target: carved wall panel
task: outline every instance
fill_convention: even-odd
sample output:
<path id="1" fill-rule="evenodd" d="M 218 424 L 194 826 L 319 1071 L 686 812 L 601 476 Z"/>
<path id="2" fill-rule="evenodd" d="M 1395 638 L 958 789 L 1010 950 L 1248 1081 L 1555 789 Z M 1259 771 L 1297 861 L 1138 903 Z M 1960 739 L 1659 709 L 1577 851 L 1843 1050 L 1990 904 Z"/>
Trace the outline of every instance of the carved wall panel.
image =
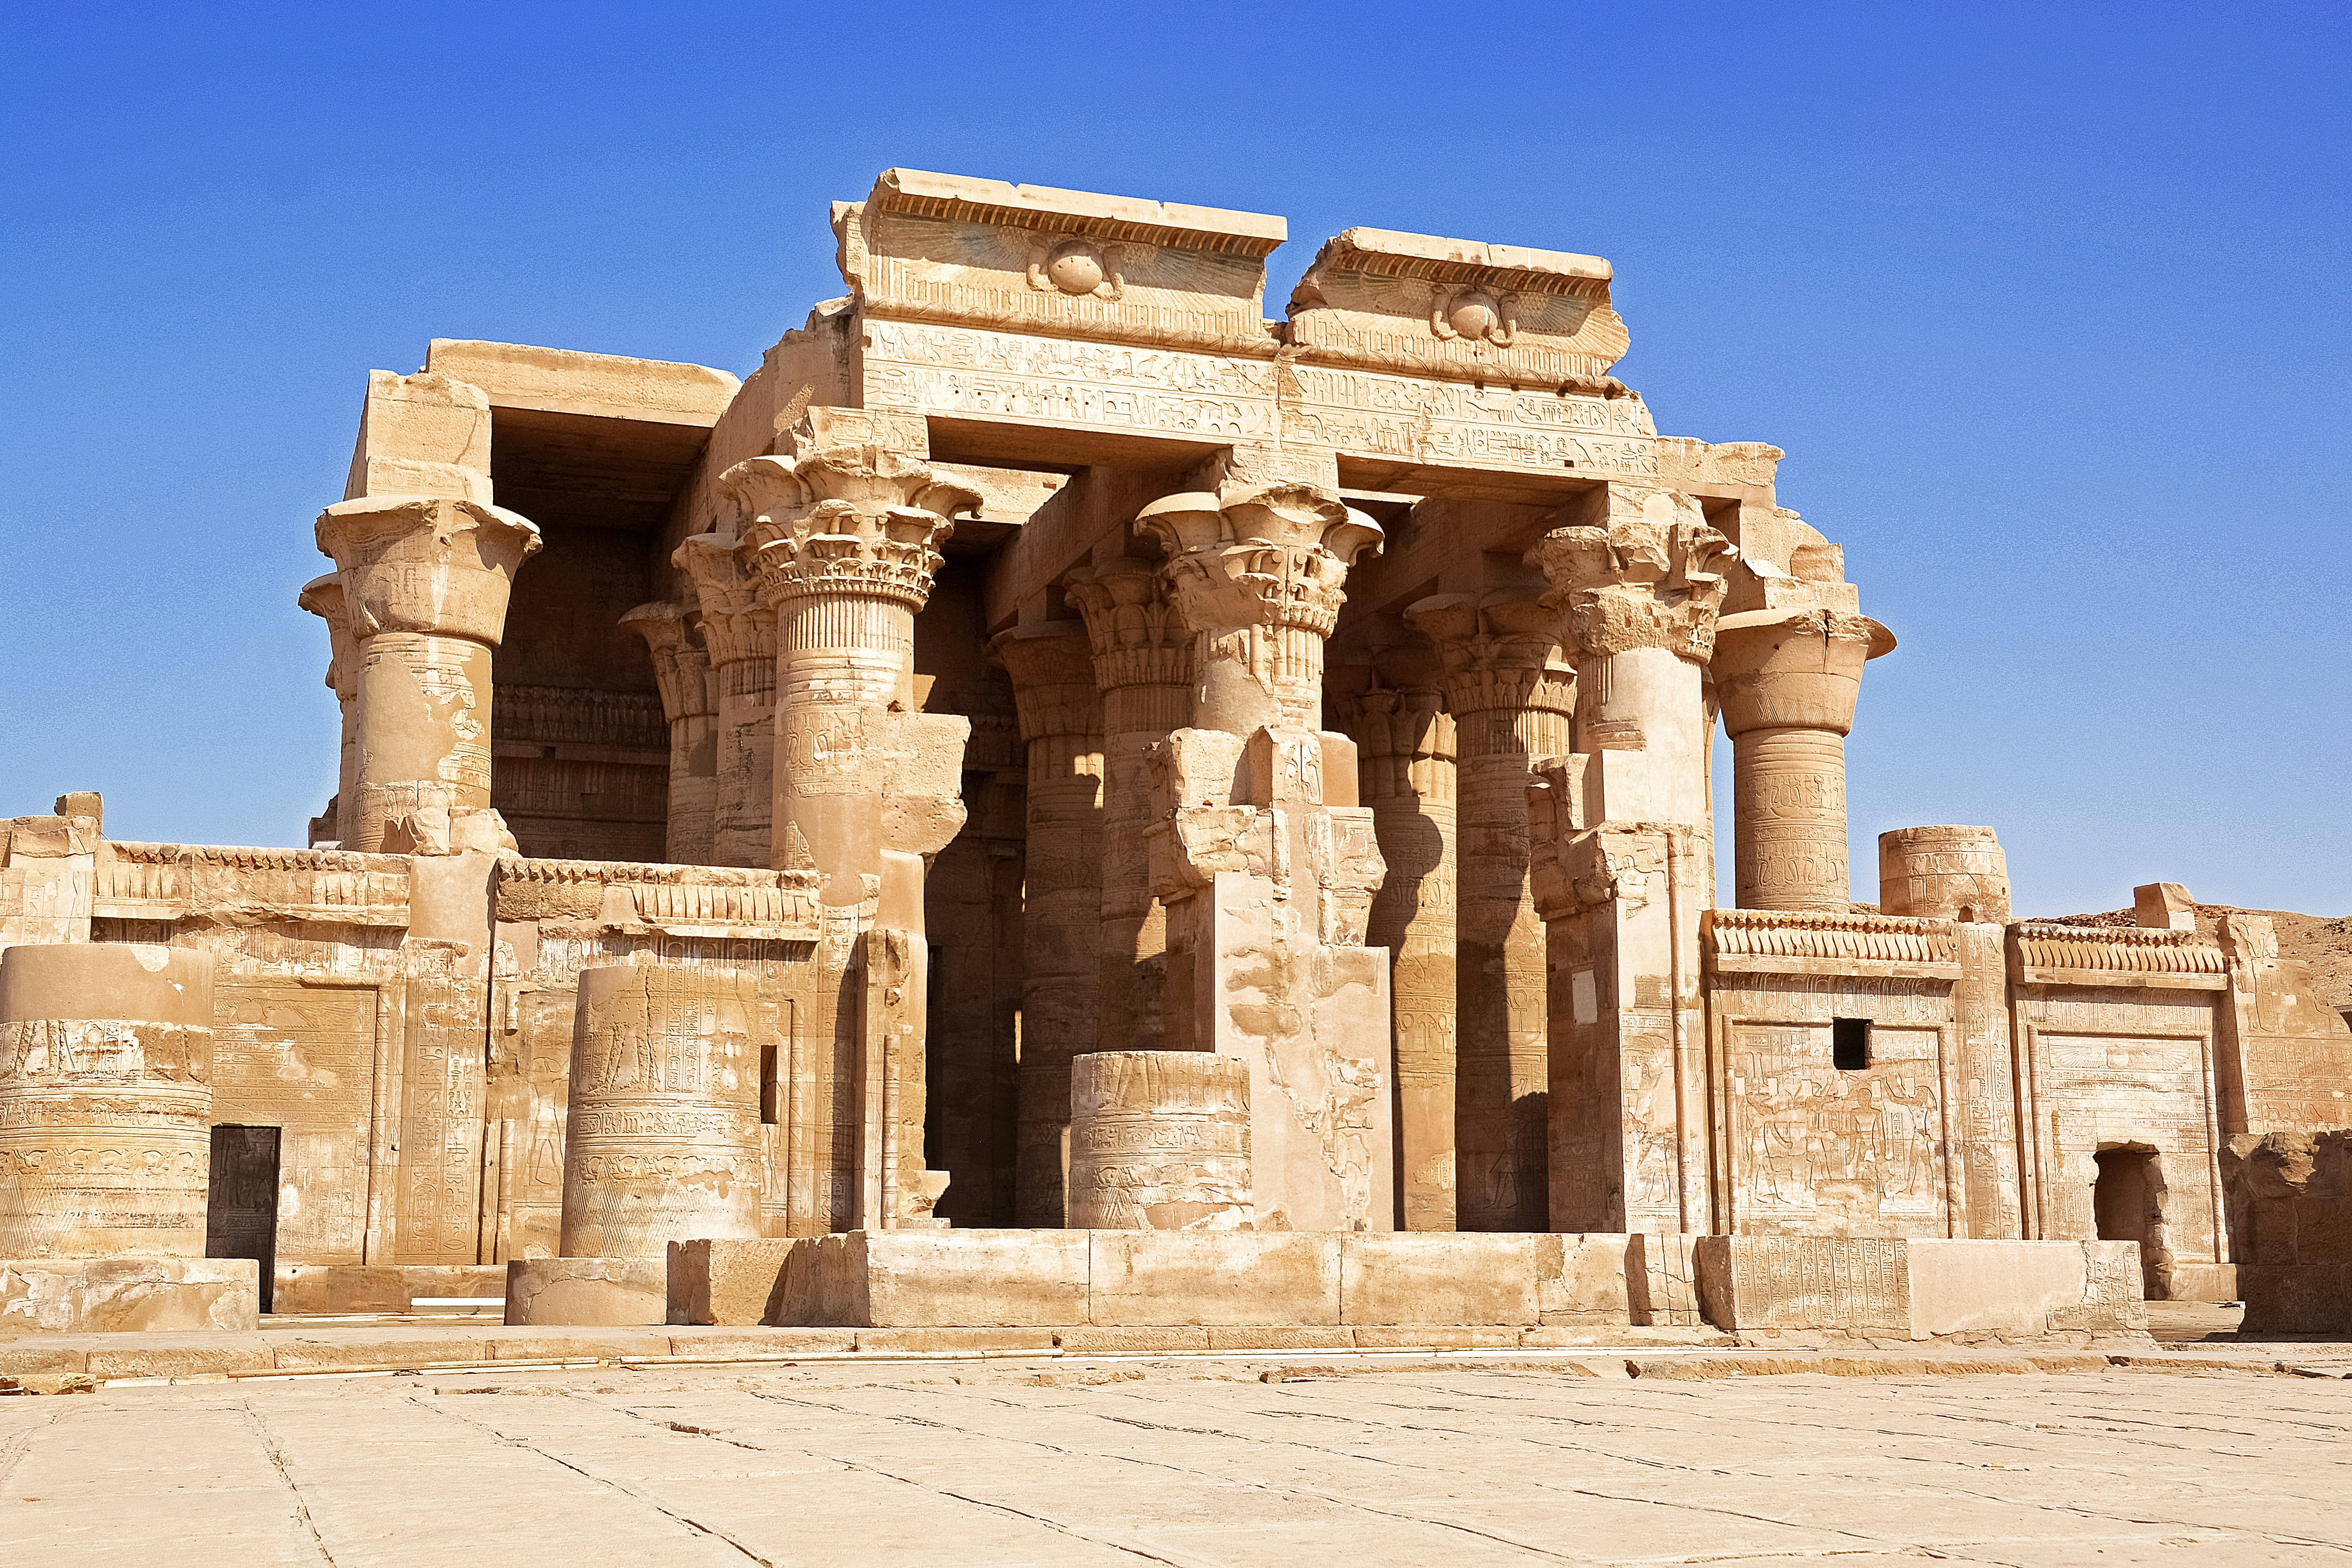
<path id="1" fill-rule="evenodd" d="M 228 978 L 216 983 L 214 1078 L 215 1122 L 281 1127 L 276 1260 L 286 1265 L 358 1263 L 364 1260 L 372 1162 L 370 1140 L 375 1083 L 378 992 L 374 987 L 325 987 Z"/>

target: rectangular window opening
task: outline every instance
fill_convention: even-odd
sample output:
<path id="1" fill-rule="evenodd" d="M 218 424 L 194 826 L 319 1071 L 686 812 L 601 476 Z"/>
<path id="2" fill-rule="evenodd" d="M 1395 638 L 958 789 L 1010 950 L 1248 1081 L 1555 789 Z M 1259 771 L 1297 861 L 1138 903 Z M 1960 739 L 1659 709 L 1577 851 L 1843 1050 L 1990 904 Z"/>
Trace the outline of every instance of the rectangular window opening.
<path id="1" fill-rule="evenodd" d="M 1833 1065 L 1840 1071 L 1864 1071 L 1870 1066 L 1870 1019 L 1840 1018 L 1832 1020 Z"/>

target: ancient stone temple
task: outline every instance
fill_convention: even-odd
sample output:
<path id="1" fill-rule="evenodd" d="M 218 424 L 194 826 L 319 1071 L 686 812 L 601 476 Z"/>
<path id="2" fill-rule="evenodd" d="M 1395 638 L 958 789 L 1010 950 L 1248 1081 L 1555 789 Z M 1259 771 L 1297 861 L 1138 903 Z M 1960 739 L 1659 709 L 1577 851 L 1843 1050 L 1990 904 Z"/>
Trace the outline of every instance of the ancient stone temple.
<path id="1" fill-rule="evenodd" d="M 2126 1322 L 2141 1293 L 2235 1299 L 2272 1271 L 2342 1318 L 2341 1255 L 2264 1242 L 2310 1194 L 2311 1152 L 2352 1129 L 2352 1036 L 2258 918 L 2200 933 L 2178 889 L 2152 884 L 2131 926 L 2015 921 L 1991 830 L 1924 826 L 1885 835 L 1875 904 L 1852 902 L 1843 769 L 1867 662 L 1894 651 L 1825 535 L 1779 502 L 1775 446 L 1669 436 L 1612 370 L 1629 344 L 1600 257 L 1360 227 L 1327 240 L 1269 321 L 1266 256 L 1287 237 L 1280 217 L 897 170 L 831 214 L 845 296 L 818 304 L 750 374 L 549 348 L 436 339 L 416 373 L 368 372 L 348 485 L 314 522 L 327 573 L 284 588 L 320 618 L 341 716 L 340 789 L 299 850 L 108 840 L 95 794 L 0 828 L 0 1264 L 25 1301 L 90 1298 L 125 1260 L 189 1290 L 242 1277 L 280 1312 L 383 1303 L 515 1265 L 509 1292 L 593 1313 L 592 1281 L 691 1315 L 664 1260 L 752 1248 L 772 1322 L 1613 1322 L 2015 1331 Z M 1730 742 L 1734 798 L 1711 798 L 1717 733 Z"/>

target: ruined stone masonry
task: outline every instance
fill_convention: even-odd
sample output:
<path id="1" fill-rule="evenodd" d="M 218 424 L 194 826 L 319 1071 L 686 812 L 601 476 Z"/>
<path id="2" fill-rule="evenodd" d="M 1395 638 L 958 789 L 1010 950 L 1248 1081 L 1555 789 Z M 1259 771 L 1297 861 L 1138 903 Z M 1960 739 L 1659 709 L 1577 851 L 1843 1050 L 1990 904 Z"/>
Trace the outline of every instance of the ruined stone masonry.
<path id="1" fill-rule="evenodd" d="M 2141 887 L 2129 924 L 2017 921 L 1991 829 L 1923 825 L 1883 836 L 1875 904 L 1853 902 L 1844 776 L 1869 662 L 1894 651 L 1825 535 L 1779 501 L 1775 446 L 1669 437 L 1613 370 L 1630 342 L 1600 257 L 1359 227 L 1326 241 L 1271 321 L 1265 261 L 1288 231 L 1271 216 L 895 170 L 830 218 L 844 284 L 743 378 L 693 365 L 437 339 L 415 375 L 369 371 L 345 495 L 322 497 L 313 538 L 333 570 L 287 591 L 320 620 L 341 716 L 336 791 L 298 850 L 111 841 L 95 793 L 0 823 L 0 1328 L 121 1321 L 133 1288 L 168 1327 L 236 1324 L 280 1294 L 314 1311 L 404 1280 L 451 1289 L 509 1264 L 515 1322 L 657 1320 L 669 1251 L 789 1321 L 879 1323 L 1635 1323 L 1933 1334 L 2128 1331 L 2139 1295 L 2255 1300 L 2273 1321 L 2352 1329 L 2352 1033 L 2258 915 L 2207 923 L 2178 885 Z M 1717 727 L 1731 745 L 1733 799 L 1709 793 Z M 1719 847 L 1738 907 L 1716 906 Z"/>

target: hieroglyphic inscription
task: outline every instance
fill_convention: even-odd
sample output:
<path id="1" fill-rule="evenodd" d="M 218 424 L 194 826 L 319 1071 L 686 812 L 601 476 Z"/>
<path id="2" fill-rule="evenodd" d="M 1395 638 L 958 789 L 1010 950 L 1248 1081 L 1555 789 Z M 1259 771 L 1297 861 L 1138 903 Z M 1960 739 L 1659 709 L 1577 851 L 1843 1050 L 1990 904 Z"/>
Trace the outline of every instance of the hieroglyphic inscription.
<path id="1" fill-rule="evenodd" d="M 223 981 L 215 987 L 215 1121 L 281 1128 L 276 1260 L 286 1264 L 357 1263 L 362 1260 L 370 1157 L 369 1134 L 373 1084 L 377 992 L 373 989 Z"/>
<path id="2" fill-rule="evenodd" d="M 422 976 L 409 981 L 405 1006 L 396 1261 L 413 1264 L 473 1264 L 478 1251 L 486 1033 L 478 994 L 457 979 Z"/>
<path id="3" fill-rule="evenodd" d="M 1904 1240 L 1739 1236 L 1710 1239 L 1704 1245 L 1722 1245 L 1727 1252 L 1735 1324 L 1739 1329 L 1876 1328 L 1907 1330 L 1909 1325 L 1908 1247 Z"/>

